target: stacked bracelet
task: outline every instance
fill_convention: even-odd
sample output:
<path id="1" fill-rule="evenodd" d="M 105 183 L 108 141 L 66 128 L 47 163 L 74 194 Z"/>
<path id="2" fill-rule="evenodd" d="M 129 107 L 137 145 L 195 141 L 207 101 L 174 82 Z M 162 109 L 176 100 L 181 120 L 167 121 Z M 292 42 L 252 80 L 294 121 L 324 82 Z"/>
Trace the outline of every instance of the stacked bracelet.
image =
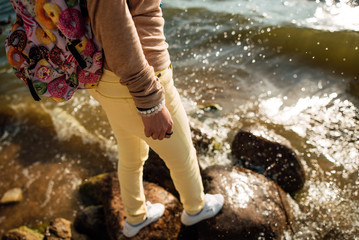
<path id="1" fill-rule="evenodd" d="M 163 101 L 154 107 L 153 107 L 149 109 L 143 109 L 137 108 L 138 112 L 141 116 L 148 117 L 152 116 L 156 114 L 162 110 L 165 104 L 165 100 L 163 100 Z"/>

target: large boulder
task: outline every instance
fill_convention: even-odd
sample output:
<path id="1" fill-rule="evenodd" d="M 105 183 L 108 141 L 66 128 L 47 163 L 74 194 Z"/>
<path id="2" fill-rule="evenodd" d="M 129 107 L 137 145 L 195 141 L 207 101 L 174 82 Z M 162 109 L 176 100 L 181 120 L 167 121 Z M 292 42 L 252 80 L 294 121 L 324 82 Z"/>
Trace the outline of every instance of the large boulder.
<path id="1" fill-rule="evenodd" d="M 303 167 L 295 152 L 288 141 L 287 141 L 282 137 L 272 132 L 259 128 L 255 129 L 241 129 L 236 135 L 232 143 L 232 153 L 235 158 L 235 164 L 247 168 L 264 175 L 274 181 L 288 193 L 293 194 L 304 186 L 305 179 L 305 175 Z"/>
<path id="2" fill-rule="evenodd" d="M 203 178 L 206 192 L 211 193 L 219 193 L 223 194 L 225 200 L 224 205 L 220 213 L 216 216 L 198 224 L 199 230 L 199 239 L 211 240 L 212 239 L 240 240 L 263 239 L 284 239 L 286 233 L 293 233 L 292 222 L 293 217 L 289 203 L 290 199 L 282 189 L 275 183 L 269 180 L 262 175 L 254 172 L 250 170 L 237 167 L 215 166 L 210 166 L 203 173 Z"/>
<path id="3" fill-rule="evenodd" d="M 180 217 L 179 213 L 181 212 L 182 208 L 178 200 L 171 194 L 159 186 L 153 183 L 144 182 L 144 187 L 146 200 L 154 203 L 159 202 L 165 205 L 166 210 L 163 216 L 156 222 L 142 229 L 133 239 L 167 239 L 177 239 L 181 226 Z M 125 222 L 125 215 L 124 206 L 122 202 L 118 177 L 116 172 L 107 177 L 106 182 L 103 189 L 102 188 L 103 204 L 107 228 L 110 239 L 114 240 L 125 239 L 124 235 L 121 233 Z"/>

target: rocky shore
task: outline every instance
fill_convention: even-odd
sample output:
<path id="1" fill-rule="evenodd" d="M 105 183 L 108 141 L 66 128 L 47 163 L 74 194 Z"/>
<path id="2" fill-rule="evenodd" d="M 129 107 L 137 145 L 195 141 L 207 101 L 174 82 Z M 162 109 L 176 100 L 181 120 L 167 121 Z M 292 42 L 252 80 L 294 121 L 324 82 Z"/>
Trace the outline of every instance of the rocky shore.
<path id="1" fill-rule="evenodd" d="M 205 191 L 209 193 L 222 193 L 225 197 L 225 203 L 221 212 L 215 217 L 191 227 L 186 227 L 180 223 L 180 216 L 182 208 L 168 170 L 163 162 L 157 154 L 151 151 L 144 167 L 144 184 L 146 199 L 152 202 L 162 202 L 166 207 L 165 214 L 159 221 L 143 229 L 134 239 L 237 239 L 290 239 L 295 230 L 295 224 L 292 206 L 294 202 L 291 196 L 303 187 L 305 179 L 304 169 L 295 151 L 282 137 L 257 128 L 239 130 L 232 143 L 232 164 L 227 166 L 215 165 L 201 170 Z M 95 176 L 89 179 L 84 180 L 78 189 L 79 197 L 84 207 L 77 215 L 73 222 L 61 218 L 57 218 L 35 230 L 24 226 L 9 231 L 2 236 L 2 240 L 13 240 L 17 239 L 34 240 L 46 239 L 51 240 L 65 239 L 82 240 L 113 240 L 126 239 L 122 234 L 122 229 L 125 219 L 125 215 L 116 171 Z M 208 147 L 214 140 L 207 137 L 195 124 L 191 124 L 194 144 L 198 152 L 209 151 Z"/>

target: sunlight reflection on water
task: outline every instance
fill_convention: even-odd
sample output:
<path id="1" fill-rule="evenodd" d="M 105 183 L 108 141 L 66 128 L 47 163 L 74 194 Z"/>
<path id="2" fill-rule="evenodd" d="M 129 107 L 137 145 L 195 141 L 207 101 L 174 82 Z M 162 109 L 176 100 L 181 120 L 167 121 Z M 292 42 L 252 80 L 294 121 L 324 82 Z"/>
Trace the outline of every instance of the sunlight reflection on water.
<path id="1" fill-rule="evenodd" d="M 310 97 L 300 98 L 294 106 L 287 106 L 283 107 L 283 99 L 276 97 L 263 101 L 259 106 L 259 112 L 275 123 L 282 125 L 298 134 L 300 137 L 308 137 L 307 144 L 311 144 L 316 146 L 322 154 L 324 154 L 329 161 L 338 166 L 342 166 L 350 173 L 357 171 L 359 164 L 359 148 L 357 135 L 359 131 L 357 126 L 358 122 L 355 117 L 355 106 L 347 100 L 343 101 L 337 98 L 339 96 L 335 93 L 320 97 L 316 96 Z"/>
<path id="2" fill-rule="evenodd" d="M 230 176 L 231 178 L 236 179 L 236 183 L 239 183 L 237 184 L 225 184 L 227 193 L 229 197 L 228 202 L 232 205 L 237 206 L 241 208 L 247 208 L 249 203 L 250 203 L 254 196 L 254 192 L 253 191 L 248 185 L 249 181 L 248 177 L 247 177 L 243 175 L 239 175 L 231 171 Z"/>
<path id="3" fill-rule="evenodd" d="M 322 29 L 334 31 L 339 30 L 346 30 L 350 29 L 355 31 L 359 31 L 359 6 L 353 7 L 348 0 L 340 1 L 336 3 L 330 0 L 326 0 L 326 4 L 318 6 L 315 12 L 313 17 L 307 19 L 307 23 L 312 27 L 318 29 Z"/>

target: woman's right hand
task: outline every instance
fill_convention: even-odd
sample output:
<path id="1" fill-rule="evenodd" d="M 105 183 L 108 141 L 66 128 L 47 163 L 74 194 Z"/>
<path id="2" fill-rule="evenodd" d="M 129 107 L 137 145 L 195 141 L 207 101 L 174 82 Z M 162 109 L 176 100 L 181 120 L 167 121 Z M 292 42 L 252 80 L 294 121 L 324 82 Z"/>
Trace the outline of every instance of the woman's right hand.
<path id="1" fill-rule="evenodd" d="M 170 113 L 166 107 L 167 106 L 164 106 L 161 111 L 151 116 L 142 116 L 141 115 L 144 126 L 145 137 L 151 137 L 155 140 L 162 140 L 165 138 L 170 138 L 172 134 L 171 134 L 173 130 L 173 121 Z"/>

